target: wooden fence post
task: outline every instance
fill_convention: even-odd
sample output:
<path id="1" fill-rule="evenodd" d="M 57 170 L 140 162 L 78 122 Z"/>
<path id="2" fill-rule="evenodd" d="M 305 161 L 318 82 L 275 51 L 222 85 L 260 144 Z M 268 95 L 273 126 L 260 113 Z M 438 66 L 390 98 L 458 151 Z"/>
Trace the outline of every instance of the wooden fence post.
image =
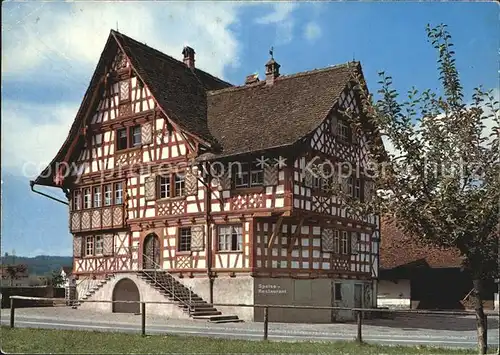
<path id="1" fill-rule="evenodd" d="M 362 311 L 358 311 L 360 310 L 356 311 L 357 321 L 357 333 L 356 342 L 361 343 L 362 343 Z"/>
<path id="2" fill-rule="evenodd" d="M 146 326 L 146 304 L 147 303 L 143 302 L 141 304 L 141 332 L 142 336 L 145 336 L 146 334 L 145 330 Z"/>
<path id="3" fill-rule="evenodd" d="M 15 299 L 11 297 L 10 298 L 10 328 L 14 328 L 15 310 Z"/>
<path id="4" fill-rule="evenodd" d="M 267 306 L 264 309 L 264 340 L 268 340 L 268 322 L 269 318 L 268 313 L 269 315 L 269 310 Z"/>

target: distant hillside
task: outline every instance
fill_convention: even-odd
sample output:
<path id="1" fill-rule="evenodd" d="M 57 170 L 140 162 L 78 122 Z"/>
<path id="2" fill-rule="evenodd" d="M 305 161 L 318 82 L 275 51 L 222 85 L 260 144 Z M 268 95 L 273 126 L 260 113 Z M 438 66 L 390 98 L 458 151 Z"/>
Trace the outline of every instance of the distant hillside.
<path id="1" fill-rule="evenodd" d="M 10 255 L 6 256 L 1 256 L 1 264 L 27 264 L 29 275 L 44 275 L 54 270 L 59 270 L 63 266 L 68 267 L 72 267 L 73 258 L 70 256 L 52 256 L 42 255 L 34 257 L 29 257 L 13 256 Z"/>

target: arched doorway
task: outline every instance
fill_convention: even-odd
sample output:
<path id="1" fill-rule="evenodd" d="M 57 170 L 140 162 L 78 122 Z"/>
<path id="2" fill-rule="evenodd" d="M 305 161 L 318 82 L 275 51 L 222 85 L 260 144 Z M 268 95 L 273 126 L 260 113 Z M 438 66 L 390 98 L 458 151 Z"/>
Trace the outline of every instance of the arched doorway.
<path id="1" fill-rule="evenodd" d="M 150 233 L 145 237 L 143 245 L 143 269 L 156 269 L 160 267 L 160 242 L 158 237 L 155 233 Z"/>
<path id="2" fill-rule="evenodd" d="M 112 297 L 113 301 L 140 301 L 140 296 L 138 288 L 134 282 L 131 279 L 125 278 L 118 281 L 113 290 L 113 295 Z M 140 303 L 113 303 L 112 311 L 115 313 L 140 313 Z"/>

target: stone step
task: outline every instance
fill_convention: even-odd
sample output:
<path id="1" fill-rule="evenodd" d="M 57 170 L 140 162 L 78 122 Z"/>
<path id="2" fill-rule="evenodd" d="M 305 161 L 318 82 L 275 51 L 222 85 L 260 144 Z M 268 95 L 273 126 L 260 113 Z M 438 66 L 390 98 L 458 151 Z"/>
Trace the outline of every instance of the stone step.
<path id="1" fill-rule="evenodd" d="M 201 319 L 197 317 L 208 317 L 221 315 L 223 314 L 215 309 L 212 310 L 196 311 L 191 312 L 192 317 L 195 319 Z"/>

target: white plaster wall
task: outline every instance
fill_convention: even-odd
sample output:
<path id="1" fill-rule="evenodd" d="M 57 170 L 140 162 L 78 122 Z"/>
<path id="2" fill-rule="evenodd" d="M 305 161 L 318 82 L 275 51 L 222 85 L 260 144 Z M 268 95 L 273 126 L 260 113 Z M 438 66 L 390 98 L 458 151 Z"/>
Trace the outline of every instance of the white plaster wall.
<path id="1" fill-rule="evenodd" d="M 250 276 L 238 276 L 236 277 L 222 276 L 214 279 L 213 294 L 213 302 L 223 304 L 254 304 L 254 279 Z M 202 298 L 205 302 L 210 302 L 210 292 L 209 279 L 204 276 L 199 278 L 187 278 L 179 279 L 179 281 L 188 287 L 192 287 L 192 291 Z M 217 310 L 221 311 L 223 315 L 236 315 L 241 319 L 247 321 L 253 321 L 253 307 L 234 307 L 214 306 Z"/>
<path id="2" fill-rule="evenodd" d="M 500 310 L 499 297 L 499 293 L 495 293 L 494 296 L 495 300 L 494 298 L 494 309 L 496 310 Z"/>
<path id="3" fill-rule="evenodd" d="M 110 280 L 95 293 L 92 295 L 91 300 L 112 300 L 113 291 L 116 284 L 123 278 L 128 278 L 134 282 L 137 286 L 140 294 L 140 300 L 148 302 L 155 301 L 160 301 L 169 302 L 168 298 L 163 295 L 150 285 L 140 278 L 134 273 L 124 273 L 118 275 Z M 183 312 L 181 308 L 175 304 L 146 304 L 146 315 L 151 314 L 166 316 L 166 317 L 174 319 L 189 319 L 189 316 Z M 83 302 L 80 307 L 82 309 L 87 309 L 91 310 L 112 313 L 112 303 L 87 303 Z"/>
<path id="4" fill-rule="evenodd" d="M 410 280 L 402 279 L 394 282 L 386 280 L 379 280 L 378 285 L 377 306 L 380 307 L 398 308 L 411 309 L 411 293 Z"/>

